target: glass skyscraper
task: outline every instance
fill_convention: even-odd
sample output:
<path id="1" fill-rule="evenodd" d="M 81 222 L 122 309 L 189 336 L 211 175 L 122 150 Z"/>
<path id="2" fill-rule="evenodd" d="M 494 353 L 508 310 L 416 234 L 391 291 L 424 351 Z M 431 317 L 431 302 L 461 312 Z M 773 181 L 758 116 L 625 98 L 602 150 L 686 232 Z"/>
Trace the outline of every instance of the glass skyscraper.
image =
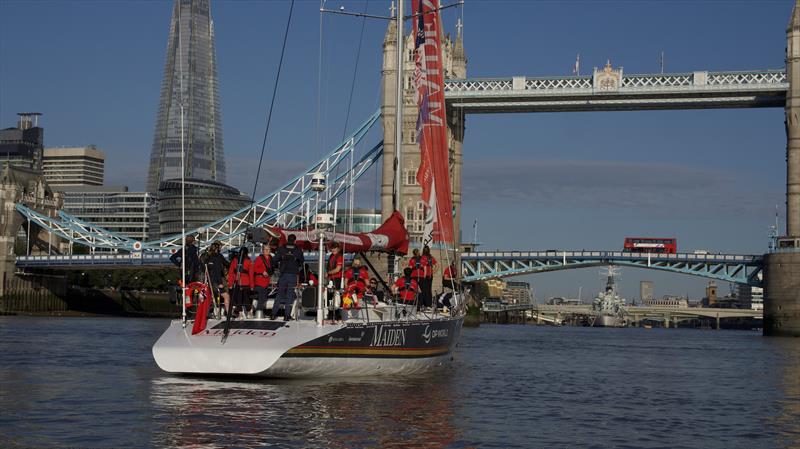
<path id="1" fill-rule="evenodd" d="M 181 102 L 184 106 L 184 121 L 185 177 L 225 183 L 225 169 L 214 39 L 214 29 L 210 14 L 210 0 L 175 0 L 170 28 L 164 74 L 160 95 L 160 102 L 151 154 L 147 186 L 147 192 L 156 193 L 162 181 L 181 178 Z"/>

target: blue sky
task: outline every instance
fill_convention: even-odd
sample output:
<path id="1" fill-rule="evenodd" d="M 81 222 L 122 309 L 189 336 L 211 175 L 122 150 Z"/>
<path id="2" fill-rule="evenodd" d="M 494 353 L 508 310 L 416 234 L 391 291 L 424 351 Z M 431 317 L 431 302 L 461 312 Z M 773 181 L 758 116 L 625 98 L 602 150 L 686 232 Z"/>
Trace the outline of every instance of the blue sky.
<path id="1" fill-rule="evenodd" d="M 784 203 L 785 143 L 782 109 L 747 110 L 468 115 L 464 152 L 464 236 L 471 236 L 473 220 L 479 221 L 479 239 L 487 249 L 619 249 L 626 234 L 675 236 L 681 249 L 751 253 L 764 252 L 775 205 Z M 0 0 L 0 127 L 14 126 L 16 111 L 42 111 L 47 146 L 96 144 L 107 152 L 107 184 L 144 188 L 165 55 L 171 0 Z M 569 75 L 579 52 L 584 73 L 608 60 L 628 73 L 659 72 L 660 54 L 664 50 L 666 72 L 766 69 L 784 67 L 785 31 L 793 1 L 788 0 L 468 1 L 462 13 L 469 77 Z M 321 78 L 318 74 L 320 31 L 319 1 L 297 1 L 266 155 L 267 173 L 258 190 L 265 191 L 291 175 L 341 139 L 362 19 L 338 16 L 323 17 Z M 252 185 L 288 8 L 289 1 L 221 0 L 213 3 L 228 182 L 248 192 Z M 359 123 L 379 106 L 381 44 L 386 23 L 367 20 L 349 124 Z M 603 283 L 596 268 L 527 278 L 541 297 L 599 290 Z M 705 280 L 631 269 L 623 270 L 622 293 L 637 297 L 639 279 L 655 280 L 657 293 L 701 295 Z M 444 24 L 451 33 L 462 11 L 455 7 L 443 13 Z M 365 2 L 327 1 L 327 7 L 361 11 Z M 388 13 L 388 1 L 371 0 L 366 8 L 375 15 Z M 373 192 L 361 191 L 358 201 L 373 207 Z M 321 124 L 316 123 L 318 99 Z"/>

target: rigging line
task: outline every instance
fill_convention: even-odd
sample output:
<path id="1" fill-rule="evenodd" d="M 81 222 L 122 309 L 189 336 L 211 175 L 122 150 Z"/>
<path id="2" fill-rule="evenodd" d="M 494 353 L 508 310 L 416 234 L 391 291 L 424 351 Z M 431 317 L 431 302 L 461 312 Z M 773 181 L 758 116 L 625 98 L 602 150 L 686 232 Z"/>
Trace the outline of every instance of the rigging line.
<path id="1" fill-rule="evenodd" d="M 251 198 L 251 204 L 255 204 L 255 198 L 256 190 L 260 176 L 267 140 L 269 130 L 276 96 L 279 83 L 282 65 L 285 53 L 286 44 L 292 16 L 293 8 L 295 1 L 291 0 L 289 12 L 287 20 L 279 62 L 271 99 L 261 151 L 257 172 L 253 188 L 253 192 Z"/>
<path id="2" fill-rule="evenodd" d="M 346 137 L 354 91 L 357 77 L 358 69 L 366 22 L 366 17 L 363 17 L 358 46 L 357 49 L 352 81 L 345 117 L 345 121 L 342 139 Z M 369 5 L 369 0 L 365 0 L 364 13 L 366 13 Z"/>

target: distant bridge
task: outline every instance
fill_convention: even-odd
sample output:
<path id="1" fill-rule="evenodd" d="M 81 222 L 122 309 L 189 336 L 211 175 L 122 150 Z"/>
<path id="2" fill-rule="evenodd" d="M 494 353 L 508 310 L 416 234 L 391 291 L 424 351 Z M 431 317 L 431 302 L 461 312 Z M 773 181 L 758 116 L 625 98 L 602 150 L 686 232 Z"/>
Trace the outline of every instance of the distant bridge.
<path id="1" fill-rule="evenodd" d="M 759 275 L 763 268 L 763 255 L 703 254 L 682 253 L 674 254 L 635 253 L 619 251 L 537 251 L 533 252 L 511 251 L 496 251 L 494 252 L 474 252 L 461 254 L 464 281 L 474 281 L 569 269 L 608 265 L 614 265 L 659 270 L 692 275 L 729 282 L 761 286 Z"/>

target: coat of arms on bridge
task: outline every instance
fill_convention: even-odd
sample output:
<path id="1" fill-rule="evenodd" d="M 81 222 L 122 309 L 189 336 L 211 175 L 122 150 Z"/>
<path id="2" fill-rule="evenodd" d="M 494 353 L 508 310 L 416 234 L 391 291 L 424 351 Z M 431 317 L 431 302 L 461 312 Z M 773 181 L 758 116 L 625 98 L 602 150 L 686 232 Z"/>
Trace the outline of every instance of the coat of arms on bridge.
<path id="1" fill-rule="evenodd" d="M 621 87 L 623 71 L 622 67 L 613 70 L 609 59 L 602 71 L 595 67 L 594 69 L 593 82 L 593 88 L 597 91 L 616 91 Z"/>

